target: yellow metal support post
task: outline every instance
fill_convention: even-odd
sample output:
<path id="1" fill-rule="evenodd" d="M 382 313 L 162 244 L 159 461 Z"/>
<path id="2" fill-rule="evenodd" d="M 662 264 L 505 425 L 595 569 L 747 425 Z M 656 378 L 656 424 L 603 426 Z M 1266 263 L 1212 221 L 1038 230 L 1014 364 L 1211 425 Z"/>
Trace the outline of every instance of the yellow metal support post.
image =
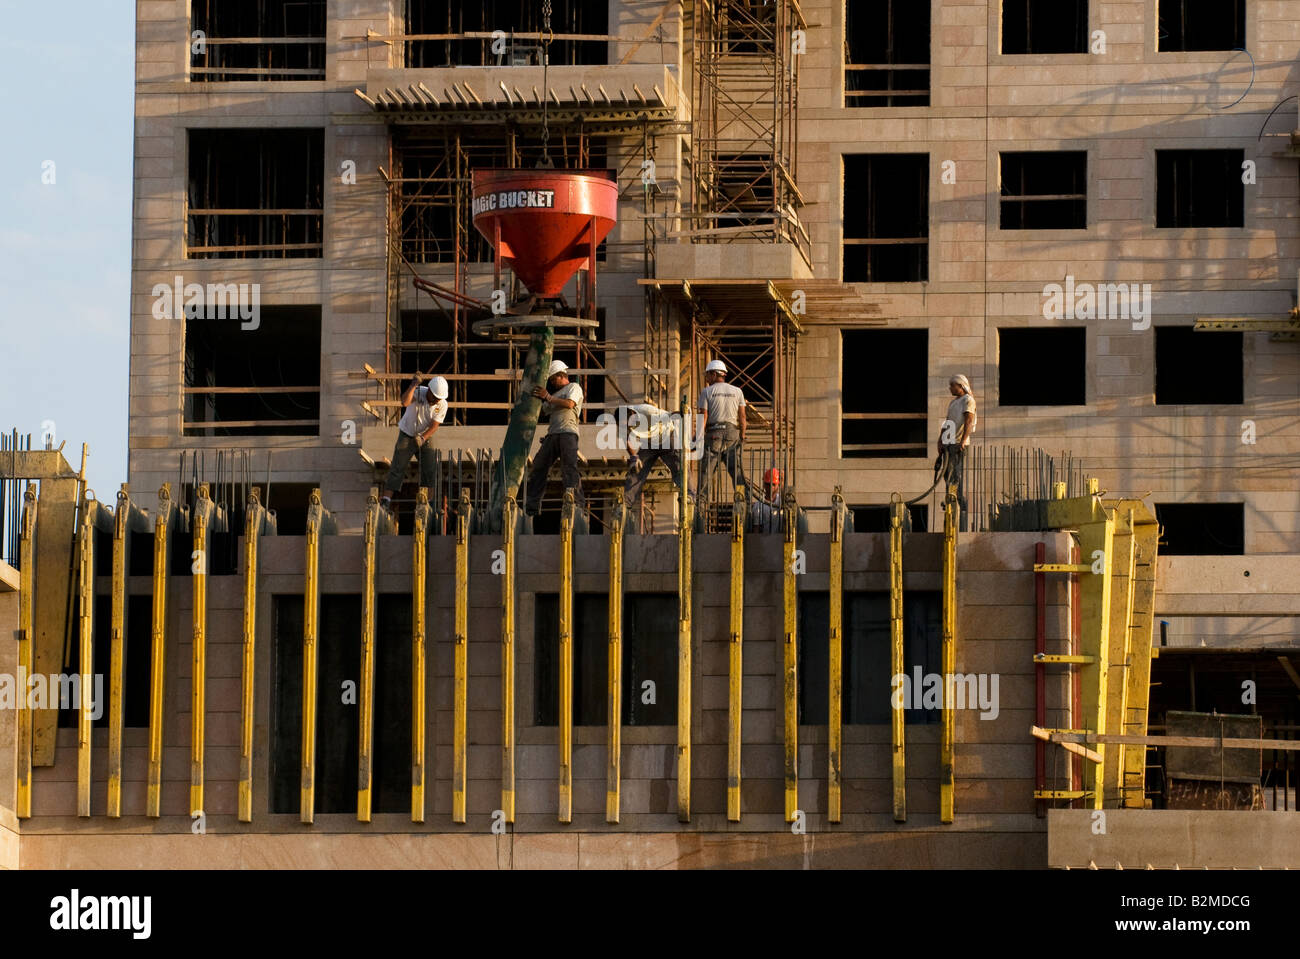
<path id="1" fill-rule="evenodd" d="M 20 562 L 18 658 L 19 679 L 17 694 L 17 730 L 16 815 L 20 820 L 31 817 L 31 782 L 33 739 L 33 714 L 28 701 L 33 662 L 33 649 L 32 638 L 35 625 L 34 604 L 36 563 L 35 558 L 35 536 L 38 507 L 35 484 L 28 482 L 25 490 L 20 536 Z"/>
<path id="2" fill-rule="evenodd" d="M 114 516 L 111 609 L 109 689 L 108 772 L 106 814 L 109 818 L 121 818 L 122 759 L 124 716 L 125 648 L 126 588 L 128 535 L 131 509 L 128 485 L 123 483 L 117 497 L 117 506 Z"/>
<path id="3" fill-rule="evenodd" d="M 830 823 L 842 822 L 842 737 L 843 595 L 843 541 L 847 511 L 841 488 L 837 486 L 833 495 L 829 543 L 829 594 L 828 607 L 829 617 L 828 748 L 828 787 L 827 818 Z"/>
<path id="4" fill-rule="evenodd" d="M 1133 594 L 1133 576 L 1136 558 L 1132 508 L 1121 503 L 1114 510 L 1114 529 L 1112 547 L 1106 554 L 1106 563 L 1111 578 L 1108 643 L 1109 672 L 1105 705 L 1105 732 L 1122 731 L 1127 715 L 1128 672 L 1130 664 L 1131 617 Z M 1126 751 L 1136 751 L 1146 755 L 1143 747 L 1131 749 L 1123 744 L 1111 744 L 1104 754 L 1104 781 L 1109 794 L 1104 797 L 1111 805 L 1121 805 Z"/>
<path id="5" fill-rule="evenodd" d="M 682 469 L 682 480 L 679 492 L 678 622 L 677 813 L 680 822 L 689 822 L 691 806 L 692 740 L 692 643 L 693 505 L 689 495 L 687 482 L 688 468 L 683 454 Z M 682 402 L 682 423 L 693 423 L 687 404 Z"/>
<path id="6" fill-rule="evenodd" d="M 238 789 L 238 819 L 242 822 L 252 822 L 255 683 L 256 660 L 255 655 L 258 558 L 258 548 L 264 513 L 260 504 L 260 489 L 254 488 L 249 495 L 245 507 L 244 552 L 244 605 L 242 621 L 243 639 L 241 681 L 241 736 L 240 779 Z"/>
<path id="7" fill-rule="evenodd" d="M 455 576 L 453 669 L 453 727 L 452 818 L 455 823 L 466 823 L 467 755 L 467 671 L 469 544 L 471 513 L 470 493 L 467 487 L 462 487 L 457 517 Z"/>
<path id="8" fill-rule="evenodd" d="M 214 511 L 207 484 L 202 484 L 199 488 L 192 522 L 193 538 L 192 555 L 193 599 L 191 764 L 190 812 L 192 817 L 204 811 L 205 738 L 206 703 L 206 593 L 207 577 L 210 566 L 208 551 L 208 526 Z"/>
<path id="9" fill-rule="evenodd" d="M 1159 531 L 1154 517 L 1141 503 L 1133 507 L 1132 527 L 1134 534 L 1135 553 L 1130 631 L 1130 664 L 1127 675 L 1127 709 L 1122 731 L 1126 734 L 1147 735 L 1153 634 L 1154 597 L 1156 590 L 1156 565 Z M 1122 784 L 1123 806 L 1136 808 L 1145 808 L 1145 778 L 1147 751 L 1146 746 L 1130 746 L 1125 753 Z"/>
<path id="10" fill-rule="evenodd" d="M 797 509 L 793 496 L 786 496 L 784 505 L 783 594 L 784 604 L 783 645 L 784 793 L 784 812 L 786 822 L 795 822 L 798 807 L 798 726 L 797 679 L 797 587 L 796 583 Z"/>
<path id="11" fill-rule="evenodd" d="M 80 668 L 78 740 L 78 815 L 85 818 L 91 815 L 92 714 L 93 650 L 93 613 L 95 602 L 94 577 L 94 539 L 95 525 L 93 515 L 98 509 L 98 503 L 87 498 L 82 511 L 78 536 L 79 656 Z"/>
<path id="12" fill-rule="evenodd" d="M 566 489 L 562 504 L 560 534 L 559 653 L 559 730 L 558 822 L 566 823 L 572 822 L 572 725 L 573 689 L 572 610 L 573 596 L 572 563 L 573 529 L 575 506 L 572 490 Z"/>
<path id="13" fill-rule="evenodd" d="M 505 822 L 513 824 L 515 817 L 515 743 L 516 739 L 515 716 L 515 634 L 516 630 L 515 611 L 515 529 L 518 519 L 518 508 L 515 495 L 506 496 L 502 517 L 502 547 L 504 564 L 502 582 L 502 808 Z"/>
<path id="14" fill-rule="evenodd" d="M 729 822 L 741 821 L 741 772 L 742 726 L 744 576 L 744 522 L 733 522 L 731 544 L 729 673 L 728 707 L 727 814 Z M 733 501 L 733 517 L 745 516 L 745 500 L 743 488 L 737 485 Z"/>
<path id="15" fill-rule="evenodd" d="M 956 588 L 957 544 L 959 518 L 955 487 L 949 486 L 944 503 L 942 574 L 941 650 L 943 696 L 940 759 L 940 823 L 953 823 L 955 811 L 955 738 L 954 677 L 956 673 L 956 631 L 957 611 Z"/>
<path id="16" fill-rule="evenodd" d="M 903 618 L 903 526 L 906 507 L 897 493 L 891 503 L 889 562 L 890 566 L 890 649 L 891 677 L 905 676 Z M 893 814 L 896 822 L 906 822 L 906 775 L 904 705 L 897 690 L 891 698 L 891 729 L 893 796 Z"/>
<path id="17" fill-rule="evenodd" d="M 418 489 L 413 528 L 412 577 L 412 730 L 411 821 L 417 823 L 425 822 L 425 756 L 426 712 L 426 643 L 427 539 L 431 510 L 426 487 Z"/>
<path id="18" fill-rule="evenodd" d="M 305 531 L 306 547 L 304 600 L 303 678 L 302 685 L 302 760 L 300 821 L 309 824 L 314 822 L 314 807 L 318 672 L 319 612 L 320 603 L 319 554 L 324 512 L 320 491 L 317 487 L 310 495 Z"/>
<path id="19" fill-rule="evenodd" d="M 358 788 L 356 817 L 359 822 L 370 822 L 373 778 L 373 726 L 374 704 L 375 638 L 375 569 L 380 508 L 378 498 L 378 489 L 372 487 L 369 493 L 363 535 L 362 629 L 361 644 L 359 715 Z"/>
<path id="20" fill-rule="evenodd" d="M 616 491 L 609 530 L 608 644 L 607 774 L 606 822 L 618 824 L 620 817 L 622 694 L 623 570 L 624 527 L 626 512 L 621 491 Z"/>
<path id="21" fill-rule="evenodd" d="M 150 707 L 146 813 L 147 817 L 158 818 L 161 814 L 161 783 L 165 694 L 166 624 L 170 526 L 173 515 L 170 484 L 164 483 L 158 494 L 158 508 L 154 529 L 153 582 L 151 628 L 151 654 Z"/>

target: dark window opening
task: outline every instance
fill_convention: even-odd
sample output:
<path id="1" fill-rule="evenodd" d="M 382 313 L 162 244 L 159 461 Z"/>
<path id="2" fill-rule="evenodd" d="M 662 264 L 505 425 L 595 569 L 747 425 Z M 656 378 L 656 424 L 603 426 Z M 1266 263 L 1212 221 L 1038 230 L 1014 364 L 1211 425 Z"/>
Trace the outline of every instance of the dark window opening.
<path id="1" fill-rule="evenodd" d="M 473 169 L 534 168 L 541 157 L 541 138 L 526 130 L 516 133 L 440 136 L 424 131 L 396 136 L 394 142 L 399 189 L 394 200 L 402 231 L 402 254 L 413 263 L 492 263 L 492 247 L 472 223 L 470 177 Z M 552 126 L 549 153 L 556 169 L 606 171 L 606 140 L 589 136 L 581 131 Z M 606 261 L 606 240 L 597 247 L 597 262 Z"/>
<path id="2" fill-rule="evenodd" d="M 1241 179 L 1244 150 L 1156 150 L 1156 228 L 1203 228 L 1242 227 L 1244 223 L 1244 185 Z"/>
<path id="3" fill-rule="evenodd" d="M 876 458 L 924 457 L 931 448 L 927 430 L 928 330 L 866 330 L 844 332 L 842 344 L 842 399 L 841 456 Z"/>
<path id="4" fill-rule="evenodd" d="M 325 38 L 326 0 L 191 0 L 191 79 L 195 81 L 250 81 L 323 80 L 325 76 Z M 194 31 L 202 31 L 201 38 L 194 38 Z"/>
<path id="5" fill-rule="evenodd" d="M 930 4 L 914 0 L 849 0 L 846 11 L 845 106 L 850 107 L 930 106 Z"/>
<path id="6" fill-rule="evenodd" d="M 185 324 L 183 436 L 318 435 L 320 427 L 321 341 L 321 310 L 319 306 L 262 306 L 257 327 L 244 329 L 238 319 L 187 318 Z"/>
<path id="7" fill-rule="evenodd" d="M 859 533 L 885 533 L 890 531 L 891 518 L 890 505 L 862 505 L 849 507 L 853 520 L 853 531 Z M 911 532 L 926 532 L 928 528 L 928 504 L 910 504 L 908 508 L 912 526 Z"/>
<path id="8" fill-rule="evenodd" d="M 1159 548 L 1160 555 L 1244 555 L 1244 503 L 1198 503 L 1164 504 L 1157 503 L 1155 507 L 1157 521 L 1162 529 L 1162 541 Z"/>
<path id="9" fill-rule="evenodd" d="M 622 719 L 625 726 L 675 725 L 676 721 L 678 650 L 677 598 L 675 594 L 628 593 L 624 596 L 622 699 Z M 573 604 L 573 722 L 575 726 L 599 726 L 608 723 L 608 595 L 575 594 Z M 555 726 L 559 718 L 559 597 L 555 594 L 535 595 L 534 668 L 535 726 Z"/>
<path id="10" fill-rule="evenodd" d="M 362 604 L 360 595 L 321 595 L 318 652 L 315 807 L 317 813 L 354 813 L 357 807 Z M 379 594 L 376 602 L 374 709 L 372 768 L 372 811 L 380 813 L 409 812 L 411 777 L 411 596 L 406 594 Z M 303 596 L 294 594 L 273 596 L 275 648 L 271 748 L 272 813 L 296 813 L 300 810 L 302 742 Z M 356 695 L 344 696 L 344 684 L 351 682 Z"/>
<path id="11" fill-rule="evenodd" d="M 74 627 L 68 658 L 61 671 L 69 680 L 49 683 L 46 676 L 45 703 L 59 709 L 58 724 L 60 728 L 77 728 L 79 721 L 79 704 L 85 700 L 99 716 L 92 720 L 92 728 L 109 728 L 112 624 L 112 597 L 108 595 L 95 596 L 92 625 L 92 677 L 87 700 L 81 699 L 80 679 L 70 679 L 80 674 L 80 638 Z M 127 595 L 124 614 L 123 675 L 123 724 L 125 728 L 147 728 L 149 724 L 152 668 L 152 600 L 150 595 Z M 74 624 L 78 622 L 80 614 L 80 596 L 74 596 L 72 612 Z M 98 675 L 100 686 L 94 685 Z"/>
<path id="12" fill-rule="evenodd" d="M 1057 152 L 1005 152 L 1001 154 L 1000 185 L 1000 229 L 1085 229 L 1087 225 L 1087 155 L 1085 151 L 1061 151 Z"/>
<path id="13" fill-rule="evenodd" d="M 1088 52 L 1088 0 L 1002 0 L 1002 15 L 1001 53 L 1009 55 L 1022 54 L 1063 54 Z"/>
<path id="14" fill-rule="evenodd" d="M 999 406 L 1081 406 L 1086 404 L 1086 329 L 1082 327 L 1072 328 L 1027 328 L 999 329 Z"/>
<path id="15" fill-rule="evenodd" d="M 1245 49 L 1245 0 L 1158 0 L 1158 33 L 1157 50 L 1161 52 L 1218 51 Z"/>
<path id="16" fill-rule="evenodd" d="M 323 250 L 323 129 L 190 129 L 188 141 L 188 176 L 186 258 L 202 259 L 223 258 L 320 258 Z"/>
<path id="17" fill-rule="evenodd" d="M 1189 327 L 1157 327 L 1155 331 L 1155 401 L 1157 405 L 1242 404 L 1244 400 L 1243 334 L 1239 331 L 1197 331 Z"/>
<path id="18" fill-rule="evenodd" d="M 888 724 L 891 720 L 891 700 L 895 691 L 891 666 L 890 603 L 889 593 L 845 593 L 843 598 L 842 661 L 842 715 L 844 724 Z M 798 600 L 798 700 L 800 725 L 825 725 L 829 715 L 829 596 L 823 592 L 800 592 Z M 911 697 L 902 697 L 906 723 L 938 723 L 941 709 L 913 708 L 914 701 L 923 697 L 926 675 L 941 672 L 940 618 L 940 594 L 933 592 L 907 592 L 904 596 L 904 669 L 909 683 L 904 689 Z M 922 690 L 913 690 L 917 666 L 922 674 Z"/>
<path id="19" fill-rule="evenodd" d="M 405 0 L 405 35 L 432 38 L 406 41 L 406 67 L 485 66 L 539 66 L 542 62 L 542 5 L 532 0 L 494 0 L 490 3 L 464 3 L 459 0 Z M 554 0 L 551 24 L 553 34 L 564 37 L 549 43 L 549 65 L 598 65 L 608 63 L 608 0 Z M 496 30 L 506 34 L 498 44 L 490 35 Z M 589 36 L 593 39 L 569 39 L 575 36 Z M 482 36 L 466 38 L 472 32 Z"/>
<path id="20" fill-rule="evenodd" d="M 844 154 L 844 195 L 842 216 L 843 230 L 843 279 L 847 282 L 920 282 L 928 280 L 928 174 L 929 158 L 927 154 Z"/>

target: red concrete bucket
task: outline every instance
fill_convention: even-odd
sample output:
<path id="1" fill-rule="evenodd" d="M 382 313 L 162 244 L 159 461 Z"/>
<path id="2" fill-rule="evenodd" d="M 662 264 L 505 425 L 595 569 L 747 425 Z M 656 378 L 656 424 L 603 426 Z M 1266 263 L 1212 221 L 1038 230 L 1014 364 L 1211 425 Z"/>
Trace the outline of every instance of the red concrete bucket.
<path id="1" fill-rule="evenodd" d="M 534 296 L 557 297 L 577 270 L 587 267 L 593 250 L 607 235 L 617 220 L 618 189 L 612 173 L 509 169 L 505 170 L 478 170 L 472 172 L 472 214 L 474 224 Z"/>

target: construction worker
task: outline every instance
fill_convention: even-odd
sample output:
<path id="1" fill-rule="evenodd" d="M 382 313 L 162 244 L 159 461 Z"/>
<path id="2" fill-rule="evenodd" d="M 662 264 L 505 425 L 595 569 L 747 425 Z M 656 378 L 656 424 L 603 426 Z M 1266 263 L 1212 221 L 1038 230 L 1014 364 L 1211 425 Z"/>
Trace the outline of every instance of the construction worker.
<path id="1" fill-rule="evenodd" d="M 546 387 L 535 387 L 531 394 L 544 402 L 543 412 L 550 416 L 548 429 L 535 458 L 526 493 L 525 512 L 530 516 L 537 516 L 540 510 L 540 503 L 550 469 L 557 458 L 561 461 L 563 488 L 573 490 L 576 504 L 582 505 L 582 495 L 578 463 L 578 419 L 584 396 L 579 384 L 569 381 L 567 364 L 557 360 L 550 363 Z"/>
<path id="2" fill-rule="evenodd" d="M 772 533 L 781 531 L 782 505 L 781 487 L 782 483 L 782 475 L 780 470 L 773 467 L 765 471 L 764 478 L 764 495 L 755 501 L 750 511 L 751 528 L 757 532 Z"/>
<path id="3" fill-rule="evenodd" d="M 954 399 L 948 404 L 947 417 L 941 427 L 938 442 L 939 460 L 936 465 L 942 469 L 944 485 L 955 485 L 960 516 L 960 530 L 964 532 L 967 528 L 967 505 L 964 493 L 964 456 L 977 423 L 976 404 L 969 381 L 966 376 L 958 374 L 950 377 L 949 390 Z"/>
<path id="4" fill-rule="evenodd" d="M 742 389 L 726 382 L 727 368 L 724 362 L 716 359 L 707 364 L 704 376 L 706 384 L 699 396 L 696 412 L 703 414 L 703 450 L 697 496 L 701 502 L 707 501 L 711 474 L 716 462 L 721 460 L 735 484 L 744 487 L 748 498 L 748 490 L 741 461 L 746 426 L 745 399 Z"/>
<path id="5" fill-rule="evenodd" d="M 398 436 L 390 466 L 385 481 L 385 491 L 379 503 L 385 509 L 390 509 L 392 496 L 400 490 L 407 466 L 414 455 L 419 457 L 420 486 L 432 487 L 434 477 L 434 459 L 430 440 L 443 422 L 447 411 L 448 382 L 441 376 L 434 376 L 427 387 L 419 385 L 420 375 L 415 374 L 400 398 L 405 408 L 398 429 Z"/>
<path id="6" fill-rule="evenodd" d="M 626 423 L 626 446 L 628 454 L 629 472 L 625 483 L 624 500 L 629 509 L 635 509 L 639 504 L 645 483 L 656 462 L 662 459 L 676 487 L 681 468 L 680 435 L 672 414 L 652 404 L 644 403 L 620 408 L 618 412 L 620 424 Z"/>

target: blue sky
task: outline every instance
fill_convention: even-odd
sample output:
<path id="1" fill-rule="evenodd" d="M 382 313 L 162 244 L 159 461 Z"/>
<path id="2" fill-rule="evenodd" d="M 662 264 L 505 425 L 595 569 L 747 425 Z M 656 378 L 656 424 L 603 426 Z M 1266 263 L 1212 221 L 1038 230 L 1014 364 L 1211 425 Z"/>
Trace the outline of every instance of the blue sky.
<path id="1" fill-rule="evenodd" d="M 33 434 L 33 445 L 39 446 L 43 421 L 53 421 L 57 443 L 66 440 L 65 455 L 74 468 L 79 465 L 81 443 L 89 443 L 88 480 L 100 499 L 110 500 L 127 473 L 130 255 L 133 152 L 134 4 L 126 0 L 79 0 L 39 3 L 0 0 L 0 83 L 5 141 L 0 153 L 0 380 L 0 430 Z M 43 164 L 54 160 L 54 184 L 42 183 Z"/>

